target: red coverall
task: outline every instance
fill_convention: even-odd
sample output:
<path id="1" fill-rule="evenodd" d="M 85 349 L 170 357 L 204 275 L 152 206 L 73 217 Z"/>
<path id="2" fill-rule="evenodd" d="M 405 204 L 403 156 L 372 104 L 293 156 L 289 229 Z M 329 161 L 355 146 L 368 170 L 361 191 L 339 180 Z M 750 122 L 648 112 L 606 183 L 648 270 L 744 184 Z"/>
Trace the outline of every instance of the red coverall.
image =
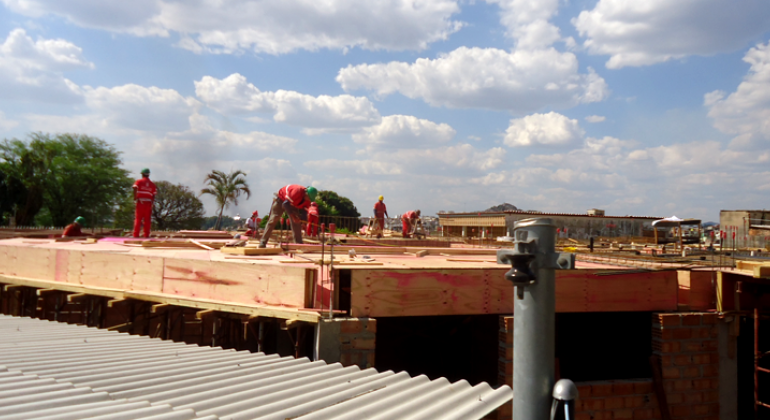
<path id="1" fill-rule="evenodd" d="M 374 205 L 374 210 L 377 226 L 381 234 L 384 228 L 384 219 L 386 212 L 387 214 L 386 205 L 381 201 L 377 201 Z"/>
<path id="2" fill-rule="evenodd" d="M 306 232 L 308 236 L 318 236 L 319 216 L 319 211 L 316 203 L 314 201 L 307 210 L 308 216 Z"/>
<path id="3" fill-rule="evenodd" d="M 412 225 L 417 218 L 416 212 L 412 211 L 408 211 L 403 214 L 401 218 L 402 220 L 402 236 L 406 238 L 411 237 L 410 232 L 411 234 Z"/>
<path id="4" fill-rule="evenodd" d="M 80 225 L 76 223 L 73 223 L 66 226 L 63 232 L 62 237 L 68 237 L 83 236 Z"/>
<path id="5" fill-rule="evenodd" d="M 151 217 L 153 201 L 157 191 L 155 184 L 148 178 L 144 177 L 135 181 L 133 186 L 136 196 L 136 203 L 135 218 L 133 236 L 138 238 L 142 225 L 144 221 L 143 234 L 145 238 L 149 237 L 151 228 Z"/>
<path id="6" fill-rule="evenodd" d="M 266 244 L 270 237 L 275 226 L 278 224 L 283 213 L 286 212 L 289 218 L 295 243 L 302 244 L 302 231 L 299 211 L 310 207 L 310 200 L 305 200 L 306 194 L 306 188 L 302 186 L 291 184 L 280 189 L 272 203 L 270 217 L 265 227 L 260 244 L 262 245 Z M 286 208 L 282 205 L 286 203 Z"/>

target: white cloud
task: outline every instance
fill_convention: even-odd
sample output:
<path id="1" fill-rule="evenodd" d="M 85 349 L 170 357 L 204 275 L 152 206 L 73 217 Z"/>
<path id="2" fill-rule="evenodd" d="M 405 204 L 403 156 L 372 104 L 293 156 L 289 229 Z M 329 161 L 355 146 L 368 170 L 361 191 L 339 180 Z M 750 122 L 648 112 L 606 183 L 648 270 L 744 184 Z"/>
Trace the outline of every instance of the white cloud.
<path id="1" fill-rule="evenodd" d="M 407 50 L 424 49 L 431 43 L 445 39 L 463 25 L 450 19 L 460 11 L 456 0 L 437 0 L 422 2 L 407 0 L 383 0 L 362 2 L 358 0 L 329 0 L 318 2 L 299 0 L 269 0 L 245 2 L 236 0 L 200 0 L 192 2 L 181 2 L 170 0 L 141 0 L 129 2 L 112 1 L 95 3 L 83 0 L 64 2 L 57 0 L 1 0 L 12 11 L 28 16 L 37 17 L 51 14 L 63 17 L 76 25 L 141 36 L 168 36 L 172 32 L 180 34 L 182 40 L 179 45 L 196 52 L 235 53 L 250 50 L 260 53 L 279 54 L 298 50 L 339 49 L 358 47 L 371 50 Z"/>
<path id="2" fill-rule="evenodd" d="M 649 65 L 691 55 L 709 55 L 737 50 L 767 31 L 770 26 L 770 2 L 759 0 L 739 2 L 728 0 L 685 0 L 679 1 L 661 0 L 639 1 L 611 0 L 600 0 L 592 10 L 582 12 L 572 21 L 581 36 L 586 38 L 584 45 L 590 53 L 611 56 L 605 65 L 609 68 Z"/>
<path id="3" fill-rule="evenodd" d="M 271 113 L 275 121 L 306 128 L 306 134 L 315 134 L 326 131 L 355 129 L 378 124 L 381 120 L 379 113 L 368 98 L 348 95 L 331 96 L 323 95 L 316 97 L 292 91 L 280 90 L 273 92 L 263 92 L 247 81 L 245 77 L 237 73 L 220 80 L 207 75 L 195 83 L 197 96 L 210 107 L 224 114 L 247 115 L 254 112 L 261 113 Z"/>
<path id="4" fill-rule="evenodd" d="M 548 22 L 558 9 L 558 0 L 485 0 L 489 3 L 497 3 L 501 9 L 501 22 L 507 29 L 507 35 L 517 41 L 516 47 L 520 49 L 533 49 L 547 47 L 560 39 L 560 33 L 558 27 Z"/>
<path id="5" fill-rule="evenodd" d="M 361 89 L 370 89 L 383 96 L 398 92 L 410 98 L 419 98 L 435 106 L 445 106 L 453 108 L 481 108 L 507 110 L 517 113 L 527 113 L 536 111 L 547 105 L 558 107 L 570 107 L 578 104 L 601 101 L 609 94 L 605 81 L 591 70 L 586 74 L 578 74 L 578 61 L 574 54 L 557 52 L 554 48 L 535 50 L 516 50 L 510 53 L 501 49 L 461 47 L 436 59 L 420 58 L 413 63 L 393 62 L 385 64 L 362 64 L 341 69 L 336 79 L 346 91 Z"/>
<path id="6" fill-rule="evenodd" d="M 83 69 L 92 69 L 94 65 L 83 58 L 81 48 L 65 40 L 59 39 L 40 39 L 35 41 L 22 29 L 13 29 L 0 47 L 0 89 L 3 93 L 0 99 L 7 100 L 35 101 L 69 103 L 81 101 L 81 94 L 79 86 L 62 76 L 62 72 Z"/>
<path id="7" fill-rule="evenodd" d="M 517 147 L 541 145 L 557 145 L 561 146 L 573 144 L 580 141 L 583 137 L 585 132 L 580 126 L 577 120 L 568 118 L 561 114 L 551 112 L 546 114 L 535 114 L 520 118 L 511 120 L 504 139 L 504 144 L 511 147 Z"/>
<path id="8" fill-rule="evenodd" d="M 379 125 L 366 128 L 361 132 L 353 135 L 353 140 L 357 143 L 384 148 L 415 148 L 436 146 L 448 142 L 454 138 L 456 131 L 446 123 L 437 124 L 431 121 L 417 118 L 413 116 L 399 115 L 384 116 Z"/>
<path id="9" fill-rule="evenodd" d="M 166 131 L 183 131 L 189 127 L 189 117 L 201 106 L 198 101 L 190 97 L 186 98 L 173 89 L 163 89 L 156 87 L 145 87 L 133 84 L 129 84 L 112 88 L 100 87 L 96 88 L 84 87 L 86 102 L 94 113 L 103 117 L 112 125 L 135 130 Z"/>
<path id="10" fill-rule="evenodd" d="M 714 126 L 722 132 L 736 135 L 734 142 L 736 146 L 758 146 L 766 149 L 770 138 L 770 42 L 766 44 L 761 44 L 749 50 L 743 60 L 751 65 L 748 73 L 734 92 L 725 97 L 725 93 L 720 91 L 708 92 L 704 97 L 704 104 L 709 108 L 709 116 L 714 119 Z"/>
<path id="11" fill-rule="evenodd" d="M 596 123 L 603 122 L 607 119 L 606 118 L 605 116 L 591 115 L 586 117 L 585 116 L 585 120 L 590 123 Z"/>

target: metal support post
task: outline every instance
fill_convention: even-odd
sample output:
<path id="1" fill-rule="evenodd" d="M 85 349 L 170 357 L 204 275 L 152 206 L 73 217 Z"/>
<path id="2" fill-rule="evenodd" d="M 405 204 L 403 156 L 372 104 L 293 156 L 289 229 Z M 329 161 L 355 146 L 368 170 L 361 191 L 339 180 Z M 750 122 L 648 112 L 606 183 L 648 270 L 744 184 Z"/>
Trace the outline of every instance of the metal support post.
<path id="1" fill-rule="evenodd" d="M 499 249 L 497 256 L 498 263 L 510 264 L 513 268 L 504 276 L 516 287 L 516 296 L 514 300 L 514 335 L 513 388 L 514 392 L 513 411 L 513 419 L 542 420 L 549 420 L 554 384 L 555 340 L 555 270 L 559 268 L 574 268 L 574 254 L 559 254 L 555 252 L 556 227 L 550 218 L 519 220 L 514 226 L 514 249 Z"/>

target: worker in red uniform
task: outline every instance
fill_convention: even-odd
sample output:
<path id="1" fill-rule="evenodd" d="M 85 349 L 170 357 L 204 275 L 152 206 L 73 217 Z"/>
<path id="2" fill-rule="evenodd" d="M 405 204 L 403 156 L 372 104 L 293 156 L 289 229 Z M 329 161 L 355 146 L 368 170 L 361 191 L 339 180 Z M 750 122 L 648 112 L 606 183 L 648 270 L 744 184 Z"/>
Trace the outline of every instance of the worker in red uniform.
<path id="1" fill-rule="evenodd" d="M 310 207 L 310 203 L 314 200 L 317 194 L 316 188 L 312 187 L 306 187 L 292 184 L 281 188 L 274 196 L 271 208 L 269 219 L 267 223 L 259 245 L 260 248 L 265 248 L 274 228 L 279 222 L 284 212 L 288 215 L 295 243 L 302 244 L 301 213 Z"/>
<path id="2" fill-rule="evenodd" d="M 85 221 L 84 217 L 78 216 L 73 223 L 66 226 L 63 232 L 62 236 L 63 238 L 70 237 L 86 236 L 82 233 L 81 229 Z"/>
<path id="3" fill-rule="evenodd" d="M 386 206 L 383 202 L 384 198 L 381 194 L 378 198 L 378 202 L 374 203 L 374 214 L 376 221 L 375 229 L 378 233 L 377 234 L 377 238 L 381 238 L 384 227 L 384 217 L 389 217 L 387 211 Z"/>
<path id="4" fill-rule="evenodd" d="M 136 180 L 133 186 L 133 198 L 136 204 L 135 217 L 133 236 L 138 237 L 143 223 L 143 235 L 145 238 L 149 237 L 151 228 L 151 218 L 153 203 L 157 190 L 155 184 L 149 179 L 150 171 L 147 167 L 141 170 L 142 178 Z"/>
<path id="5" fill-rule="evenodd" d="M 309 236 L 314 237 L 318 236 L 319 216 L 319 210 L 316 202 L 314 201 L 310 203 L 310 206 L 307 211 L 308 215 L 306 234 Z"/>
<path id="6" fill-rule="evenodd" d="M 411 233 L 421 213 L 419 209 L 414 211 L 409 211 L 404 213 L 401 218 L 402 222 L 402 235 L 405 239 L 411 237 Z"/>
<path id="7" fill-rule="evenodd" d="M 258 216 L 258 211 L 255 210 L 252 215 L 247 221 L 247 231 L 245 232 L 245 236 L 250 237 L 256 237 L 258 233 L 259 229 L 259 224 L 261 223 L 261 219 Z"/>

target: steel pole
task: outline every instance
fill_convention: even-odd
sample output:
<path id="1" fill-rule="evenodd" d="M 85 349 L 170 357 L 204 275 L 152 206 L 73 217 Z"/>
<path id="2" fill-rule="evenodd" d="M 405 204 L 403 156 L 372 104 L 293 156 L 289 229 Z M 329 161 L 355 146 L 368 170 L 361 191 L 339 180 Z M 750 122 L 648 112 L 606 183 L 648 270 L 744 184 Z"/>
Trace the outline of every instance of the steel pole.
<path id="1" fill-rule="evenodd" d="M 535 255 L 530 267 L 536 278 L 533 284 L 517 287 L 524 287 L 523 298 L 514 297 L 514 336 L 513 385 L 514 394 L 513 407 L 513 419 L 549 420 L 554 377 L 555 347 L 555 265 L 558 256 L 555 252 L 555 227 L 550 219 L 530 219 L 517 222 L 514 227 L 514 237 L 517 242 L 535 242 L 527 247 Z"/>

